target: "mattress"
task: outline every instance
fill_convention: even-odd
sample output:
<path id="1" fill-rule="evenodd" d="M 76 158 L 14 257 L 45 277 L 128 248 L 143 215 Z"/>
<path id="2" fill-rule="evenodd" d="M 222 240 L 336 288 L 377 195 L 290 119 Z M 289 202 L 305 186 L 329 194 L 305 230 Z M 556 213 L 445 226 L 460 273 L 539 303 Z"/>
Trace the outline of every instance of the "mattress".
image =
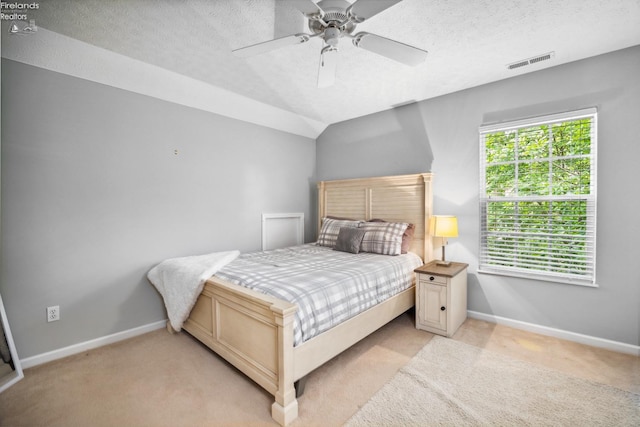
<path id="1" fill-rule="evenodd" d="M 413 282 L 413 270 L 423 264 L 421 258 L 413 253 L 394 256 L 365 253 L 352 254 L 313 244 L 307 244 L 280 249 L 243 254 L 217 272 L 216 276 L 247 288 L 296 304 L 298 308 L 294 322 L 294 345 L 300 344 L 410 287 Z"/>

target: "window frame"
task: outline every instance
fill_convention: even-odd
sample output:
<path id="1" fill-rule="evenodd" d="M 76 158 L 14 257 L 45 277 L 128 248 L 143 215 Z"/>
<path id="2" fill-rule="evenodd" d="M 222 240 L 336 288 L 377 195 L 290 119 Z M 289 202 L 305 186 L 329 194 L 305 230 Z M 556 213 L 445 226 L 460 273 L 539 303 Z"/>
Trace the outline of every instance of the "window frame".
<path id="1" fill-rule="evenodd" d="M 597 108 L 583 109 L 494 124 L 479 126 L 479 155 L 480 187 L 479 191 L 480 237 L 479 260 L 478 272 L 481 273 L 523 278 L 593 287 L 597 287 L 596 280 L 597 169 Z M 527 129 L 582 119 L 591 119 L 590 140 L 589 193 L 577 195 L 553 195 L 552 186 L 549 185 L 549 193 L 545 195 L 492 196 L 487 194 L 487 167 L 491 165 L 486 160 L 486 136 L 494 133 Z M 518 267 L 489 264 L 492 260 L 488 250 L 488 238 L 492 233 L 488 230 L 489 202 L 515 202 L 540 201 L 553 202 L 571 200 L 586 200 L 586 210 L 584 216 L 586 223 L 585 241 L 587 260 L 585 261 L 586 273 L 582 275 Z M 517 172 L 519 162 L 517 154 L 519 148 L 516 141 L 513 163 Z M 509 232 L 514 236 L 522 235 L 516 228 Z M 520 215 L 516 213 L 517 223 L 521 224 Z M 554 181 L 550 171 L 549 184 Z M 514 172 L 514 179 L 518 178 L 518 173 Z M 549 156 L 550 163 L 555 157 Z M 493 263 L 497 262 L 494 256 Z"/>

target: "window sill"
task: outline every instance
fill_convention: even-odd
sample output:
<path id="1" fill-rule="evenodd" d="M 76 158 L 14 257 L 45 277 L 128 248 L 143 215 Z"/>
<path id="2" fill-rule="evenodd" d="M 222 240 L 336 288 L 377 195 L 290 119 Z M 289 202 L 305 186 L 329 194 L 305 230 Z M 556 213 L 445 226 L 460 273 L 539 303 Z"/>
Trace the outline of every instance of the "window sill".
<path id="1" fill-rule="evenodd" d="M 487 270 L 478 269 L 476 273 L 491 275 L 503 276 L 528 279 L 532 280 L 550 282 L 561 284 L 578 286 L 592 288 L 596 288 L 600 287 L 596 284 L 581 280 L 574 280 L 567 278 L 549 276 L 532 274 L 512 272 L 503 272 Z"/>

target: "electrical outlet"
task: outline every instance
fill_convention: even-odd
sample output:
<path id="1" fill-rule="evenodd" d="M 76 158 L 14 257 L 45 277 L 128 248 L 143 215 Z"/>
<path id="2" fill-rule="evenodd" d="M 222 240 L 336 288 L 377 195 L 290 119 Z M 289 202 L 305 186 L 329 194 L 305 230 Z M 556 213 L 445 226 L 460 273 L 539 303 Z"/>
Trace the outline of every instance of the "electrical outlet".
<path id="1" fill-rule="evenodd" d="M 56 321 L 60 319 L 60 310 L 59 306 L 55 306 L 47 307 L 47 322 L 51 322 Z"/>

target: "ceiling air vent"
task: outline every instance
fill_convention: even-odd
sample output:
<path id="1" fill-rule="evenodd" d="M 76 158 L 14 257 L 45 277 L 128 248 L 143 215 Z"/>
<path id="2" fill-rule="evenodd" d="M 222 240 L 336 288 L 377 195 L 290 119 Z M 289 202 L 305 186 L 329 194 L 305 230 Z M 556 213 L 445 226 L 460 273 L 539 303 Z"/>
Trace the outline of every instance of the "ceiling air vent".
<path id="1" fill-rule="evenodd" d="M 510 70 L 533 64 L 551 59 L 554 56 L 555 52 L 550 52 L 538 56 L 523 60 L 518 61 L 507 65 L 507 68 Z"/>

